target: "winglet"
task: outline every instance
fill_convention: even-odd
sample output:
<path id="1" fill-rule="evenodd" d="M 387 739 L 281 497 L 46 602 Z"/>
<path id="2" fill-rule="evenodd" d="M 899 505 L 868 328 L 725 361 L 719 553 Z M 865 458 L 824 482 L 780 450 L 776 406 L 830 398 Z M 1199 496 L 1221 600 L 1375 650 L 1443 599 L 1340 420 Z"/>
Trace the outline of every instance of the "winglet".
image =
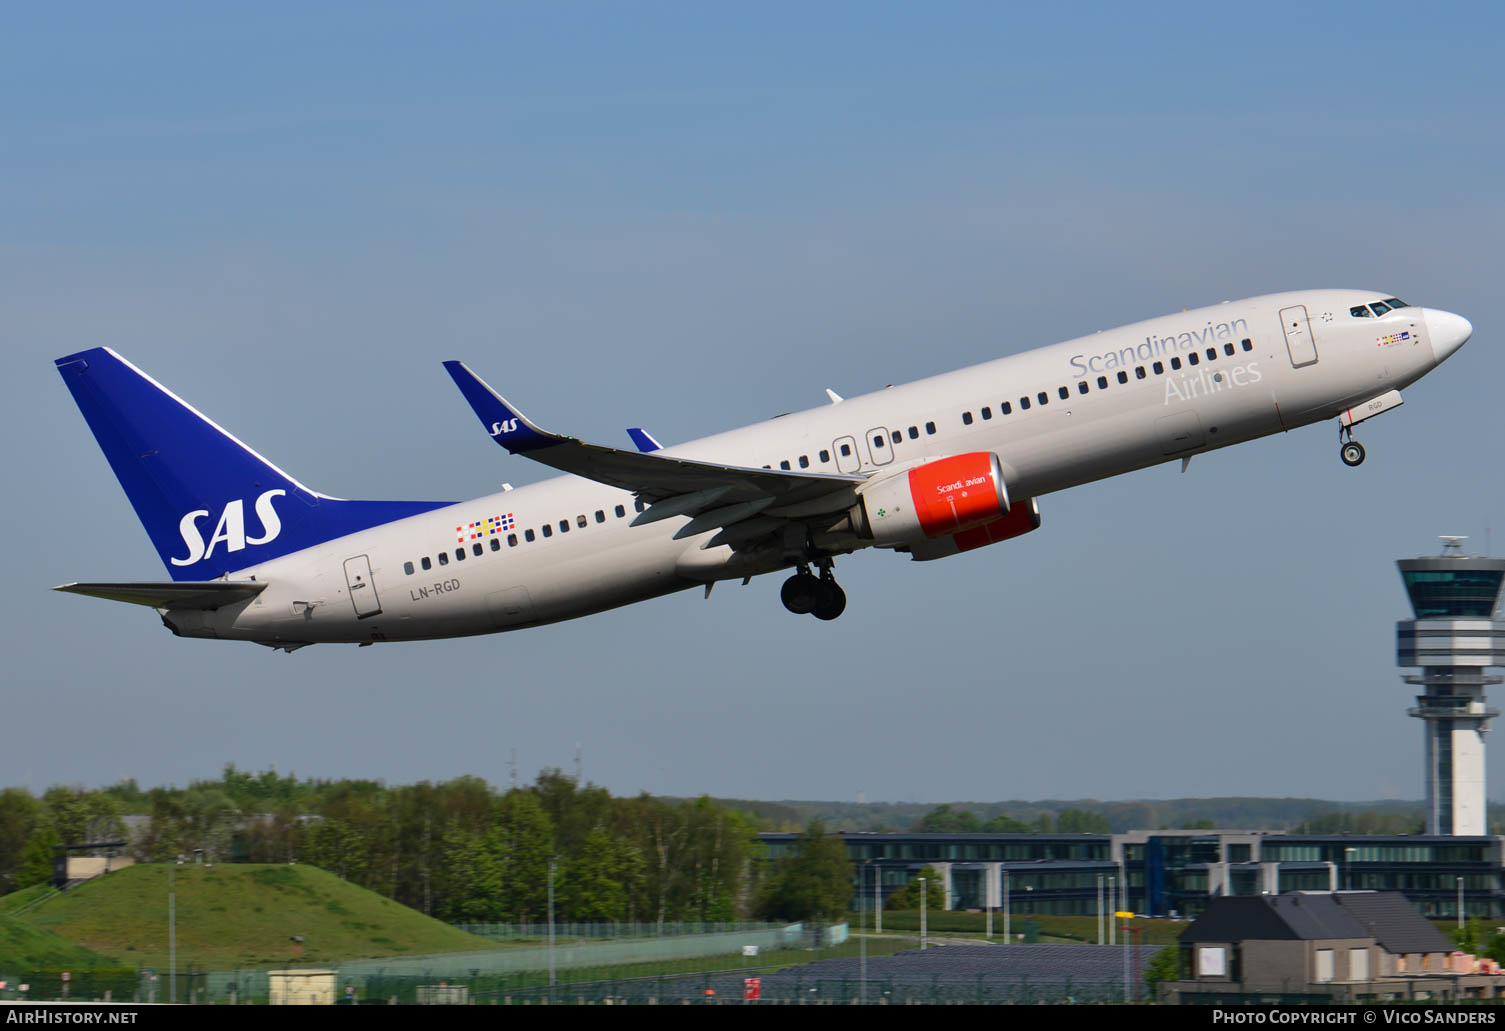
<path id="1" fill-rule="evenodd" d="M 626 431 L 640 453 L 651 453 L 662 449 L 662 445 L 645 430 L 639 427 L 630 427 Z"/>
<path id="2" fill-rule="evenodd" d="M 445 361 L 444 365 L 465 398 L 495 441 L 510 452 L 516 454 L 548 447 L 562 442 L 563 438 L 543 430 L 531 422 L 506 400 L 459 361 Z"/>

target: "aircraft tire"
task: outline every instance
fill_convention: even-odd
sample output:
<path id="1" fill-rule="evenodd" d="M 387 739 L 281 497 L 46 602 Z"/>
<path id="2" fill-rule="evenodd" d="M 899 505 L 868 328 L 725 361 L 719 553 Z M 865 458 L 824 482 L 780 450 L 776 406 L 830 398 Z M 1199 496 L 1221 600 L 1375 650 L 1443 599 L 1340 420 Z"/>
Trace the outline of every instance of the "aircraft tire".
<path id="1" fill-rule="evenodd" d="M 1364 447 L 1356 441 L 1349 441 L 1340 448 L 1340 457 L 1344 464 L 1350 467 L 1356 467 L 1363 463 L 1366 457 Z"/>
<path id="2" fill-rule="evenodd" d="M 819 620 L 828 621 L 838 618 L 844 611 L 847 601 L 845 593 L 833 580 L 823 580 L 820 584 L 815 596 L 812 612 Z"/>
<path id="3" fill-rule="evenodd" d="M 781 589 L 781 601 L 788 611 L 797 614 L 810 614 L 815 604 L 819 580 L 807 573 L 797 573 L 785 581 Z"/>

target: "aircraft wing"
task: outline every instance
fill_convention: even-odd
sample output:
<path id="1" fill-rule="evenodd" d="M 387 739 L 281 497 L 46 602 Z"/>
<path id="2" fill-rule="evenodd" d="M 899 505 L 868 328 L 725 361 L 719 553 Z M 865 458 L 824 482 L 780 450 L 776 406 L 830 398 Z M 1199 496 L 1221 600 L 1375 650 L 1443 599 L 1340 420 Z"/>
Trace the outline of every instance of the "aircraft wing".
<path id="1" fill-rule="evenodd" d="M 634 493 L 654 504 L 634 520 L 635 525 L 675 515 L 696 516 L 675 536 L 684 537 L 761 515 L 791 518 L 841 511 L 853 502 L 853 487 L 864 482 L 864 476 L 740 467 L 596 445 L 542 430 L 459 361 L 448 361 L 443 364 L 494 440 L 512 454 L 521 455 L 557 469 Z"/>
<path id="2" fill-rule="evenodd" d="M 225 605 L 255 597 L 268 586 L 268 581 L 214 581 L 69 583 L 54 588 L 54 590 L 158 608 L 197 609 L 217 609 Z"/>

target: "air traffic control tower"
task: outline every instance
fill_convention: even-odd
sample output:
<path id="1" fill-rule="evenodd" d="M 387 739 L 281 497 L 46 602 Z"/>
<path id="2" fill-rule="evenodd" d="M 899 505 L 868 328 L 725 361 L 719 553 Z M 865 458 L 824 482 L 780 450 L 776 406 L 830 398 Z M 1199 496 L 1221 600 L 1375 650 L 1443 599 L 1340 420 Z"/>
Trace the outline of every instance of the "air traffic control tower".
<path id="1" fill-rule="evenodd" d="M 1505 622 L 1495 618 L 1505 567 L 1505 559 L 1472 557 L 1463 552 L 1464 537 L 1443 537 L 1442 555 L 1397 561 L 1416 619 L 1397 622 L 1397 666 L 1420 669 L 1420 673 L 1404 676 L 1405 682 L 1423 688 L 1408 714 L 1424 721 L 1428 835 L 1483 835 L 1487 833 L 1484 738 L 1490 720 L 1500 713 L 1486 707 L 1485 686 L 1502 683 L 1502 676 L 1489 674 L 1489 668 L 1505 666 Z"/>

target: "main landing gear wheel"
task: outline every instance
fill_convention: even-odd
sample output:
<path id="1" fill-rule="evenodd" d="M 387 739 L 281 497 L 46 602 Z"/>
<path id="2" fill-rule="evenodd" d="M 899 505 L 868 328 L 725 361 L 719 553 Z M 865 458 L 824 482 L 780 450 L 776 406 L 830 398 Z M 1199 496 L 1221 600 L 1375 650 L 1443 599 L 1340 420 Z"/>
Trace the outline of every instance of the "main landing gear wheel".
<path id="1" fill-rule="evenodd" d="M 802 565 L 796 574 L 786 580 L 781 589 L 781 600 L 788 611 L 797 614 L 810 614 L 814 608 L 821 581 L 811 574 L 808 567 Z"/>
<path id="2" fill-rule="evenodd" d="M 844 591 L 827 573 L 818 583 L 812 611 L 816 618 L 825 621 L 834 620 L 842 614 L 846 606 L 847 599 Z"/>
<path id="3" fill-rule="evenodd" d="M 1365 449 L 1359 442 L 1350 440 L 1341 446 L 1340 455 L 1342 462 L 1349 467 L 1356 467 L 1363 463 L 1366 456 Z"/>

